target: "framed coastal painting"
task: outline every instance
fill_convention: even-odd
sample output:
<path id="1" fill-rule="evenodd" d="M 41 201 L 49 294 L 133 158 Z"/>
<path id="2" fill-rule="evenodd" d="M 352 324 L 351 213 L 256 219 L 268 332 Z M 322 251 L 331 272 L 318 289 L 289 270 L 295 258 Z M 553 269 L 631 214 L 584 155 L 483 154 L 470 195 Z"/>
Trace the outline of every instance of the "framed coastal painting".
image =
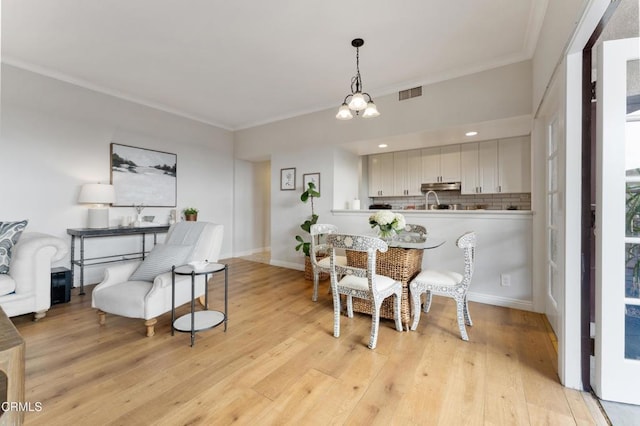
<path id="1" fill-rule="evenodd" d="M 114 187 L 116 195 L 116 201 L 112 206 L 176 207 L 177 194 L 177 154 L 111 143 L 111 183 Z"/>
<path id="2" fill-rule="evenodd" d="M 309 173 L 307 174 L 303 174 L 303 188 L 305 191 L 308 187 L 308 183 L 310 182 L 314 183 L 316 192 L 320 192 L 320 173 Z"/>
<path id="3" fill-rule="evenodd" d="M 280 184 L 280 190 L 295 190 L 296 180 L 296 168 L 283 168 L 281 169 Z"/>

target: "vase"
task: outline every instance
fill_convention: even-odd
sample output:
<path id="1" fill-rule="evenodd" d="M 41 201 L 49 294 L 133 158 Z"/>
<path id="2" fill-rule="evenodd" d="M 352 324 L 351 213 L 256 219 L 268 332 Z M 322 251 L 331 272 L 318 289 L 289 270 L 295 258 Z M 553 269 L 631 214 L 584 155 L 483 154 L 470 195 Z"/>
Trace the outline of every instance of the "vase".
<path id="1" fill-rule="evenodd" d="M 384 230 L 379 228 L 378 231 L 378 237 L 385 241 L 391 241 L 396 234 L 395 230 L 390 229 L 388 230 Z"/>
<path id="2" fill-rule="evenodd" d="M 188 221 L 197 221 L 197 213 L 193 214 L 185 214 L 185 220 Z"/>

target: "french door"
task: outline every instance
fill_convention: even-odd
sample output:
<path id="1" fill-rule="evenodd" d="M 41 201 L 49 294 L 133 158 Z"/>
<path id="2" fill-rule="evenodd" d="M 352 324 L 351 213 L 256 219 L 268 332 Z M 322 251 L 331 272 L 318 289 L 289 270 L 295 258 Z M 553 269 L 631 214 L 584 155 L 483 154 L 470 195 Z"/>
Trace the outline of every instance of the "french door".
<path id="1" fill-rule="evenodd" d="M 633 111 L 632 92 L 639 84 L 640 43 L 638 38 L 604 41 L 598 51 L 596 175 L 596 293 L 595 369 L 592 384 L 596 393 L 601 399 L 640 405 L 640 111 Z"/>

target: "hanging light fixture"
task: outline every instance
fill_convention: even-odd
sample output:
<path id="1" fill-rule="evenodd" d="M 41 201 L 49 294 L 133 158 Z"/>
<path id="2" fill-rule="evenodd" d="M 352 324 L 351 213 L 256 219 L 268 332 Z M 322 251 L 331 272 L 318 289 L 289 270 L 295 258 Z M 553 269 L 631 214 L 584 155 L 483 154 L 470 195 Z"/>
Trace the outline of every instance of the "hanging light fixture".
<path id="1" fill-rule="evenodd" d="M 340 120 L 348 120 L 353 118 L 352 110 L 358 115 L 360 111 L 364 111 L 362 115 L 365 118 L 372 118 L 380 115 L 371 97 L 368 93 L 362 91 L 363 89 L 362 81 L 359 69 L 359 48 L 364 45 L 364 40 L 360 38 L 352 40 L 351 45 L 356 48 L 356 67 L 357 71 L 355 76 L 351 80 L 351 93 L 346 96 L 342 104 L 339 108 L 336 118 Z"/>

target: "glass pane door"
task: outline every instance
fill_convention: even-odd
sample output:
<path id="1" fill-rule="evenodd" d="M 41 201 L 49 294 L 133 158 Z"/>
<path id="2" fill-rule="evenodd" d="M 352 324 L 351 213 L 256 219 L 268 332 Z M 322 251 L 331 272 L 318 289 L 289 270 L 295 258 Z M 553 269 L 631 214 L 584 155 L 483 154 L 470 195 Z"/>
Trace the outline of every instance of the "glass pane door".
<path id="1" fill-rule="evenodd" d="M 639 86 L 638 59 L 640 55 L 639 38 L 604 41 L 598 51 L 597 135 L 596 250 L 596 334 L 594 390 L 601 399 L 640 405 L 640 390 L 638 383 L 640 376 L 640 160 L 640 115 L 633 106 L 633 91 Z"/>

